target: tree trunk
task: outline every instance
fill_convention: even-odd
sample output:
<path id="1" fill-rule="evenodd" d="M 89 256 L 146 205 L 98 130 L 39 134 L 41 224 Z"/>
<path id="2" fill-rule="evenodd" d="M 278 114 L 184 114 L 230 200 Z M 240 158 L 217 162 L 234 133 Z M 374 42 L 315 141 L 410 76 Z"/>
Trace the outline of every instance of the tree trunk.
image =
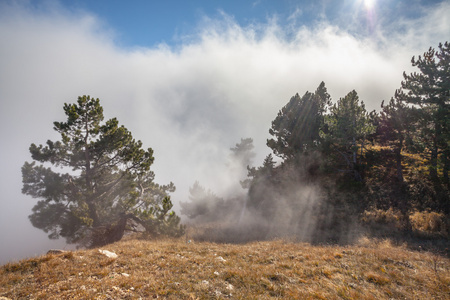
<path id="1" fill-rule="evenodd" d="M 93 228 L 92 240 L 91 247 L 98 247 L 113 243 L 121 240 L 124 234 L 125 228 L 126 228 L 126 224 L 129 218 L 129 215 L 122 215 L 117 223 L 104 226 L 96 227 L 98 228 Z"/>
<path id="2" fill-rule="evenodd" d="M 99 219 L 95 205 L 92 200 L 88 199 L 87 203 L 89 212 L 89 217 L 93 220 L 92 227 L 96 227 L 100 226 L 100 222 Z"/>
<path id="3" fill-rule="evenodd" d="M 403 175 L 402 162 L 402 158 L 401 151 L 403 142 L 401 139 L 400 142 L 398 146 L 394 151 L 395 151 L 396 163 L 397 175 L 397 179 L 400 181 L 398 182 L 403 182 L 404 180 Z"/>
<path id="4" fill-rule="evenodd" d="M 448 185 L 450 184 L 449 176 L 450 162 L 449 155 L 450 157 L 450 151 L 444 151 L 443 158 L 444 162 L 443 173 L 444 183 Z"/>
<path id="5" fill-rule="evenodd" d="M 357 156 L 358 148 L 356 144 L 356 139 L 357 138 L 353 137 L 352 144 L 353 145 L 352 150 L 352 160 L 353 164 L 352 166 L 354 174 L 355 180 L 359 182 L 359 181 L 363 181 L 362 180 L 361 174 L 358 171 Z"/>
<path id="6" fill-rule="evenodd" d="M 431 162 L 430 171 L 430 176 L 433 181 L 436 181 L 438 177 L 437 174 L 437 169 L 438 153 L 438 149 L 436 144 L 434 144 L 431 153 L 431 157 L 430 164 Z"/>

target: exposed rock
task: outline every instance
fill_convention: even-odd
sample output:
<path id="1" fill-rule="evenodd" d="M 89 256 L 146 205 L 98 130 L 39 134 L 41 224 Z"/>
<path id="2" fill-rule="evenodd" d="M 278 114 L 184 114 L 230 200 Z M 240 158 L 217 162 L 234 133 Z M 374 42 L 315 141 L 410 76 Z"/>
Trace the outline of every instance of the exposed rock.
<path id="1" fill-rule="evenodd" d="M 218 256 L 217 258 L 216 256 L 216 260 L 223 262 L 227 262 L 226 261 L 222 256 Z"/>
<path id="2" fill-rule="evenodd" d="M 113 258 L 114 259 L 118 257 L 118 255 L 113 252 L 106 250 L 99 249 L 99 252 L 104 255 L 110 258 Z"/>

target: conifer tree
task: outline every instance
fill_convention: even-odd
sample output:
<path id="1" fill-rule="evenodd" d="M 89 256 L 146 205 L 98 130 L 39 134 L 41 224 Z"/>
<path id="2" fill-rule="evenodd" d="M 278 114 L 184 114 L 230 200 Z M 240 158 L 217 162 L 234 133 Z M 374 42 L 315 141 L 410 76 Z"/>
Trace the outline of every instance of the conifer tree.
<path id="1" fill-rule="evenodd" d="M 420 72 L 415 72 L 409 75 L 404 72 L 404 81 L 401 82 L 402 89 L 396 92 L 396 96 L 406 103 L 416 108 L 415 121 L 416 125 L 415 130 L 417 137 L 416 141 L 421 145 L 429 160 L 430 175 L 433 180 L 437 180 L 438 174 L 439 161 L 441 162 L 443 177 L 445 182 L 449 183 L 450 155 L 450 43 L 446 42 L 443 44 L 439 44 L 438 51 L 431 47 L 427 52 L 417 58 L 413 57 L 411 61 L 413 66 L 418 68 Z"/>
<path id="2" fill-rule="evenodd" d="M 383 101 L 381 106 L 382 110 L 380 113 L 378 128 L 378 133 L 381 144 L 389 146 L 395 154 L 396 168 L 396 176 L 399 182 L 403 182 L 402 152 L 404 149 L 406 141 L 411 145 L 411 134 L 412 126 L 411 117 L 413 110 L 407 106 L 397 97 L 391 99 L 386 106 Z"/>
<path id="3" fill-rule="evenodd" d="M 289 102 L 280 110 L 271 127 L 269 132 L 274 138 L 268 140 L 267 145 L 273 150 L 274 154 L 284 159 L 292 158 L 301 153 L 310 152 L 316 150 L 317 146 L 321 144 L 321 138 L 320 133 L 323 128 L 324 122 L 324 114 L 330 102 L 330 98 L 324 83 L 322 81 L 314 93 L 307 92 L 301 97 L 297 94 L 291 98 Z"/>
<path id="4" fill-rule="evenodd" d="M 275 164 L 272 154 L 268 154 L 264 160 L 262 166 L 257 168 L 253 167 L 248 169 L 248 175 L 249 179 L 246 186 L 249 188 L 248 193 L 248 207 L 256 211 L 262 212 L 263 216 L 270 217 L 276 204 L 277 206 L 276 199 L 277 190 L 279 187 L 279 183 L 277 179 Z"/>
<path id="5" fill-rule="evenodd" d="M 354 178 L 358 181 L 362 180 L 361 174 L 359 168 L 362 162 L 361 160 L 364 150 L 367 137 L 375 131 L 375 127 L 372 120 L 373 116 L 366 111 L 364 102 L 360 102 L 355 89 L 347 94 L 344 98 L 340 98 L 330 109 L 330 114 L 326 116 L 327 132 L 324 136 L 329 153 L 327 154 L 337 153 L 336 162 L 345 168 L 340 170 L 349 171 L 354 174 Z M 343 161 L 343 164 L 338 163 Z"/>
<path id="6" fill-rule="evenodd" d="M 179 225 L 180 218 L 170 211 L 172 204 L 167 193 L 175 191 L 173 183 L 161 185 L 154 183 L 154 173 L 149 169 L 154 160 L 152 149 L 143 150 L 141 141 L 136 141 L 124 126 L 120 126 L 116 118 L 103 122 L 103 110 L 99 99 L 84 96 L 78 98 L 77 104 L 64 104 L 64 111 L 67 117 L 67 122 L 54 122 L 54 128 L 61 136 L 61 140 L 55 142 L 48 140 L 45 146 L 32 144 L 30 150 L 34 163 L 25 162 L 22 168 L 23 182 L 22 192 L 40 200 L 34 207 L 30 219 L 33 225 L 49 234 L 50 238 L 64 237 L 70 243 L 83 243 L 89 246 L 98 246 L 121 240 L 129 220 L 133 220 L 143 226 L 147 232 L 153 235 L 165 234 L 180 235 L 183 231 L 183 227 Z"/>

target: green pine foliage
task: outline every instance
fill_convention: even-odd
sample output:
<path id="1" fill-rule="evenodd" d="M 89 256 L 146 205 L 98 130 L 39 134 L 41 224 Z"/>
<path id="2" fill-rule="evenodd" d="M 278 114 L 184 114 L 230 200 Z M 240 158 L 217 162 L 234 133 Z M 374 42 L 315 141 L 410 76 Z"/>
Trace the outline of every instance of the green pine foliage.
<path id="1" fill-rule="evenodd" d="M 293 157 L 300 153 L 309 152 L 314 151 L 321 142 L 321 138 L 320 133 L 324 125 L 324 113 L 330 103 L 330 97 L 325 86 L 325 82 L 321 82 L 317 89 L 314 93 L 307 92 L 301 97 L 297 94 L 291 98 L 289 102 L 281 109 L 273 122 L 269 132 L 274 138 L 268 140 L 267 145 L 273 150 L 274 154 L 285 159 Z"/>
<path id="2" fill-rule="evenodd" d="M 364 102 L 360 101 L 356 91 L 354 90 L 347 94 L 344 98 L 340 98 L 330 109 L 330 113 L 326 116 L 327 132 L 323 134 L 325 142 L 324 148 L 328 155 L 333 161 L 333 165 L 341 172 L 347 172 L 352 173 L 356 181 L 362 181 L 362 177 L 361 170 L 364 163 L 363 159 L 368 137 L 375 132 L 375 126 L 373 120 L 373 113 L 369 114 L 365 108 Z"/>
<path id="3" fill-rule="evenodd" d="M 23 180 L 22 192 L 35 198 L 40 199 L 33 209 L 30 219 L 33 225 L 49 234 L 50 238 L 64 237 L 70 243 L 82 243 L 92 247 L 120 240 L 131 220 L 143 226 L 148 233 L 155 235 L 165 234 L 174 236 L 183 234 L 183 227 L 179 225 L 180 218 L 170 211 L 172 205 L 168 193 L 175 191 L 174 184 L 160 185 L 154 182 L 154 173 L 149 169 L 154 160 L 152 149 L 143 150 L 141 141 L 136 141 L 130 132 L 114 118 L 103 123 L 103 109 L 98 99 L 83 96 L 74 104 L 64 104 L 64 110 L 67 117 L 67 122 L 54 122 L 54 128 L 61 136 L 61 140 L 55 142 L 48 140 L 45 146 L 32 144 L 30 150 L 33 162 L 25 162 L 22 168 Z"/>
<path id="4" fill-rule="evenodd" d="M 417 58 L 413 57 L 411 61 L 413 66 L 417 67 L 420 72 L 415 72 L 409 75 L 403 73 L 404 79 L 401 84 L 402 88 L 396 93 L 396 97 L 400 98 L 403 102 L 415 108 L 414 120 L 415 124 L 416 142 L 421 153 L 425 157 L 429 160 L 429 168 L 432 181 L 438 181 L 438 173 L 442 172 L 442 178 L 445 184 L 449 184 L 450 154 L 450 43 L 439 44 L 439 51 L 431 47 L 427 52 Z"/>

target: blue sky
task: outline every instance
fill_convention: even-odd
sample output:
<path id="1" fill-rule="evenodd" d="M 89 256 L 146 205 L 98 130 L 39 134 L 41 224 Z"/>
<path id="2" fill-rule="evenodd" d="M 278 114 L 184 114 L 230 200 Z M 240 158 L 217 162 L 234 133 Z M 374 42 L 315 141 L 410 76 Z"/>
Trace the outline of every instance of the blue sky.
<path id="1" fill-rule="evenodd" d="M 134 1 L 106 0 L 91 1 L 87 0 L 64 0 L 59 3 L 66 9 L 73 12 L 83 12 L 91 14 L 100 20 L 105 29 L 113 30 L 115 41 L 120 45 L 126 47 L 140 46 L 145 47 L 151 47 L 163 43 L 170 45 L 176 45 L 182 43 L 185 38 L 194 34 L 206 19 L 223 19 L 224 15 L 233 19 L 239 26 L 244 27 L 272 22 L 276 22 L 288 31 L 300 26 L 313 26 L 324 21 L 350 30 L 352 25 L 354 33 L 366 35 L 371 33 L 370 26 L 387 26 L 398 18 L 417 18 L 424 14 L 424 8 L 434 6 L 442 2 L 438 0 L 413 0 L 409 1 L 387 0 L 320 0 L 316 1 L 300 0 L 259 0 L 249 1 L 227 0 L 159 1 L 132 0 Z M 45 6 L 45 1 L 30 1 L 37 7 Z"/>
<path id="2" fill-rule="evenodd" d="M 109 26 L 114 28 L 117 40 L 121 44 L 127 46 L 153 46 L 160 43 L 177 44 L 186 36 L 193 34 L 205 18 L 220 19 L 225 14 L 232 18 L 241 26 L 247 26 L 257 23 L 265 23 L 272 18 L 276 18 L 280 21 L 287 19 L 298 10 L 299 1 L 269 1 L 265 0 L 255 1 L 203 1 L 197 0 L 191 1 L 96 1 L 75 0 L 62 2 L 65 7 L 71 10 L 81 10 L 95 14 Z M 311 8 L 310 1 L 303 1 L 302 6 Z M 314 18 L 307 15 L 307 22 L 311 22 Z"/>
<path id="3" fill-rule="evenodd" d="M 375 0 L 371 6 L 363 0 L 277 1 L 176 1 L 0 0 L 0 135 L 3 141 L 0 151 L 0 248 L 0 263 L 44 252 L 52 247 L 64 247 L 64 241 L 49 241 L 44 233 L 32 227 L 28 219 L 36 200 L 21 194 L 21 165 L 31 159 L 28 150 L 31 143 L 42 144 L 48 139 L 58 140 L 52 125 L 54 121 L 64 121 L 63 103 L 74 103 L 79 95 L 89 95 L 100 98 L 106 118 L 116 117 L 147 147 L 152 147 L 155 155 L 154 171 L 157 183 L 164 184 L 172 181 L 178 190 L 171 195 L 177 211 L 179 202 L 188 200 L 189 188 L 196 180 L 220 196 L 226 198 L 243 192 L 238 182 L 246 175 L 230 167 L 229 149 L 243 138 L 252 137 L 257 155 L 253 164 L 258 167 L 269 152 L 266 142 L 271 121 L 294 94 L 315 90 L 323 80 L 334 102 L 354 89 L 369 110 L 379 109 L 382 100 L 389 100 L 400 86 L 403 72 L 414 72 L 410 57 L 419 55 L 450 38 L 450 1 L 400 0 Z"/>

